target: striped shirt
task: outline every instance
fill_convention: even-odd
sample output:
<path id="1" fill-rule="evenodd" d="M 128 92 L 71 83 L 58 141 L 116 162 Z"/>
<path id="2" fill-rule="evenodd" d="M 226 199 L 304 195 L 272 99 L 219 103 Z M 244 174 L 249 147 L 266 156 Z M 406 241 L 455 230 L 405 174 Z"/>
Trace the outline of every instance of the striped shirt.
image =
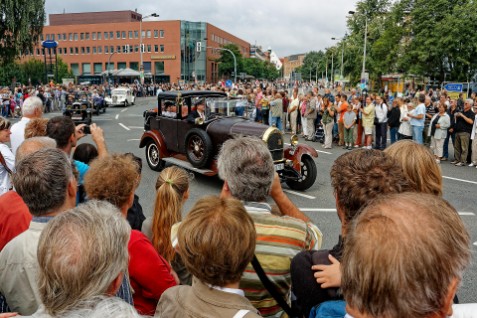
<path id="1" fill-rule="evenodd" d="M 244 206 L 254 221 L 257 234 L 257 241 L 255 253 L 261 265 L 268 277 L 277 287 L 285 299 L 289 300 L 291 287 L 290 266 L 291 260 L 296 254 L 303 250 L 320 249 L 322 241 L 322 233 L 314 224 L 297 219 L 285 216 L 278 216 L 271 214 L 271 208 L 267 203 L 248 202 L 244 202 Z M 280 317 L 286 315 L 273 298 L 264 287 L 250 263 L 246 269 L 240 283 L 240 289 L 244 290 L 245 295 L 264 317 Z"/>

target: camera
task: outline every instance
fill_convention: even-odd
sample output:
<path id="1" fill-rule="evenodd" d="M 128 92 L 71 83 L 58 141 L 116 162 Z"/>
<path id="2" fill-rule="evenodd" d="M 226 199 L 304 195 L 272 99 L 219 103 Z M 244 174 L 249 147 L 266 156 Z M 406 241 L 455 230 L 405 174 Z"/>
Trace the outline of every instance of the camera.
<path id="1" fill-rule="evenodd" d="M 86 134 L 91 134 L 91 130 L 89 125 L 87 125 L 83 127 L 83 133 Z"/>

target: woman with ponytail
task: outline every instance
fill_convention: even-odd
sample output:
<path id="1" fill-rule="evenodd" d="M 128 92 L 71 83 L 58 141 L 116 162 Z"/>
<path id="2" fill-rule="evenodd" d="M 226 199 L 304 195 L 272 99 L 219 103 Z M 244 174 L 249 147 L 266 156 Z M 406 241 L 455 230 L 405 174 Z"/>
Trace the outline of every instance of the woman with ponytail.
<path id="1" fill-rule="evenodd" d="M 162 256 L 170 263 L 177 274 L 181 284 L 191 284 L 191 277 L 183 265 L 179 257 L 175 251 L 171 239 L 171 229 L 174 224 L 179 223 L 182 219 L 182 209 L 183 203 L 189 198 L 189 186 L 190 176 L 184 169 L 174 166 L 172 166 L 165 169 L 160 173 L 156 182 L 156 196 L 152 220 L 152 224 L 147 220 L 144 222 L 143 231 L 150 239 L 154 247 L 158 252 Z"/>

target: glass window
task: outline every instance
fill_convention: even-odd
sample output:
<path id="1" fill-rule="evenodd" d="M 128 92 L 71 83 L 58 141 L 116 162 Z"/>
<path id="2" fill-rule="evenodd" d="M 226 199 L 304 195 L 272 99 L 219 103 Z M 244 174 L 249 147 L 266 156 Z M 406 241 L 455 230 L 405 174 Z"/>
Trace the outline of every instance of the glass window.
<path id="1" fill-rule="evenodd" d="M 110 53 L 113 53 L 114 51 L 114 46 L 110 46 Z"/>
<path id="2" fill-rule="evenodd" d="M 51 34 L 51 40 L 54 41 L 55 39 L 55 34 Z"/>
<path id="3" fill-rule="evenodd" d="M 68 36 L 69 41 L 72 41 L 73 39 L 73 33 L 69 33 Z"/>
<path id="4" fill-rule="evenodd" d="M 128 38 L 131 39 L 133 38 L 133 31 L 128 31 Z"/>
<path id="5" fill-rule="evenodd" d="M 98 53 L 102 53 L 102 46 L 98 46 L 97 51 Z"/>
<path id="6" fill-rule="evenodd" d="M 126 62 L 118 62 L 117 64 L 117 68 L 120 69 L 125 69 L 126 67 Z"/>
<path id="7" fill-rule="evenodd" d="M 144 38 L 145 38 L 145 32 L 147 31 L 143 30 L 141 33 L 141 37 Z"/>
<path id="8" fill-rule="evenodd" d="M 113 39 L 114 37 L 114 33 L 115 32 L 111 31 L 109 33 L 109 39 Z"/>
<path id="9" fill-rule="evenodd" d="M 96 40 L 96 32 L 93 32 L 92 35 L 92 40 Z"/>
<path id="10" fill-rule="evenodd" d="M 85 39 L 88 40 L 90 39 L 90 33 L 88 32 L 89 33 L 85 33 Z"/>
<path id="11" fill-rule="evenodd" d="M 130 62 L 130 66 L 129 67 L 134 70 L 139 71 L 139 63 L 137 62 Z"/>
<path id="12" fill-rule="evenodd" d="M 86 53 L 89 54 L 90 54 L 90 47 L 86 47 Z"/>
<path id="13" fill-rule="evenodd" d="M 108 40 L 109 33 L 108 32 L 104 32 L 104 39 L 107 40 Z"/>
<path id="14" fill-rule="evenodd" d="M 139 45 L 135 45 L 134 48 L 134 52 L 137 52 L 135 53 L 139 52 Z"/>
<path id="15" fill-rule="evenodd" d="M 40 40 L 43 41 L 44 39 L 44 35 L 42 34 L 40 34 Z"/>
<path id="16" fill-rule="evenodd" d="M 102 63 L 94 63 L 94 74 L 101 74 L 102 72 Z"/>
<path id="17" fill-rule="evenodd" d="M 62 40 L 62 34 L 57 34 L 57 38 L 59 42 L 60 41 Z"/>
<path id="18" fill-rule="evenodd" d="M 75 47 L 75 53 L 76 55 L 79 54 L 79 48 L 77 47 Z"/>
<path id="19" fill-rule="evenodd" d="M 70 47 L 70 52 L 69 52 L 71 56 L 74 52 L 74 48 L 72 47 Z"/>
<path id="20" fill-rule="evenodd" d="M 46 34 L 46 41 L 49 41 L 50 39 L 50 38 L 49 34 Z"/>
<path id="21" fill-rule="evenodd" d="M 146 35 L 147 33 L 147 38 L 151 38 L 151 31 L 149 30 L 147 30 Z"/>
<path id="22" fill-rule="evenodd" d="M 158 62 L 153 63 L 155 64 L 154 68 L 155 66 L 155 73 L 156 75 L 160 74 L 164 74 L 164 62 L 162 61 Z"/>
<path id="23" fill-rule="evenodd" d="M 97 34 L 97 39 L 100 40 L 102 39 L 102 34 L 103 33 L 99 32 Z"/>
<path id="24" fill-rule="evenodd" d="M 40 51 L 37 47 L 36 51 L 36 55 L 40 55 Z"/>
<path id="25" fill-rule="evenodd" d="M 84 40 L 84 33 L 80 33 L 80 40 Z"/>
<path id="26" fill-rule="evenodd" d="M 147 72 L 151 72 L 151 62 L 143 62 L 143 64 L 144 72 L 149 73 Z"/>
<path id="27" fill-rule="evenodd" d="M 70 68 L 74 76 L 76 76 L 80 75 L 79 72 L 79 64 L 77 63 L 72 63 L 71 65 L 70 63 Z"/>
<path id="28" fill-rule="evenodd" d="M 125 45 L 122 47 L 123 53 L 129 53 L 129 45 Z"/>
<path id="29" fill-rule="evenodd" d="M 66 36 L 66 33 L 64 33 L 63 32 L 62 37 L 65 42 L 67 38 Z"/>
<path id="30" fill-rule="evenodd" d="M 164 35 L 165 31 L 164 30 L 160 30 L 160 38 L 164 38 Z"/>
<path id="31" fill-rule="evenodd" d="M 159 46 L 158 45 L 154 45 L 154 52 L 157 53 L 159 52 Z"/>
<path id="32" fill-rule="evenodd" d="M 117 51 L 115 52 L 119 53 L 123 53 L 121 51 L 121 46 L 117 46 Z"/>
<path id="33" fill-rule="evenodd" d="M 77 41 L 78 39 L 78 33 L 74 33 L 74 40 Z"/>
<path id="34" fill-rule="evenodd" d="M 149 43 L 147 46 L 147 52 L 150 53 L 151 51 L 151 46 Z"/>
<path id="35" fill-rule="evenodd" d="M 107 63 L 106 61 L 105 65 L 105 69 L 108 70 L 114 70 L 114 62 Z"/>
<path id="36" fill-rule="evenodd" d="M 92 52 L 94 54 L 96 54 L 97 50 L 97 49 L 94 45 Z"/>
<path id="37" fill-rule="evenodd" d="M 138 31 L 136 31 L 138 30 L 134 31 L 134 38 L 136 38 L 137 40 L 138 36 Z"/>
<path id="38" fill-rule="evenodd" d="M 158 38 L 159 34 L 158 30 L 154 30 L 154 38 Z"/>
<path id="39" fill-rule="evenodd" d="M 164 51 L 164 45 L 160 45 L 160 52 L 163 53 Z"/>
<path id="40" fill-rule="evenodd" d="M 120 39 L 121 37 L 121 32 L 120 31 L 116 31 L 116 39 Z"/>
<path id="41" fill-rule="evenodd" d="M 91 64 L 89 63 L 82 63 L 82 75 L 87 75 L 91 74 Z"/>
<path id="42" fill-rule="evenodd" d="M 126 39 L 126 31 L 122 31 L 122 35 L 121 33 L 122 36 L 122 39 Z"/>
<path id="43" fill-rule="evenodd" d="M 81 47 L 81 54 L 84 54 L 85 52 L 85 48 L 83 47 Z"/>
<path id="44" fill-rule="evenodd" d="M 105 46 L 104 49 L 105 53 L 109 53 L 109 46 Z"/>

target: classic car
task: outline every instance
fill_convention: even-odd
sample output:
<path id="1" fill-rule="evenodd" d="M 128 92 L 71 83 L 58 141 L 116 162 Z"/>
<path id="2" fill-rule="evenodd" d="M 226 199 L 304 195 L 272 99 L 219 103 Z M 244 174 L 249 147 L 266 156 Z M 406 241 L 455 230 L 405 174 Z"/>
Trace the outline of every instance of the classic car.
<path id="1" fill-rule="evenodd" d="M 92 122 L 92 114 L 91 103 L 87 100 L 80 100 L 66 106 L 66 109 L 63 115 L 71 117 L 73 121 L 76 125 L 85 123 L 83 124 L 90 125 Z"/>
<path id="2" fill-rule="evenodd" d="M 281 179 L 291 188 L 297 190 L 306 190 L 314 184 L 317 174 L 317 170 L 314 160 L 318 155 L 315 149 L 305 144 L 299 144 L 297 135 L 291 136 L 290 146 L 285 146 L 284 136 L 277 128 L 255 122 L 245 117 L 238 116 L 233 112 L 224 108 L 225 104 L 226 94 L 222 92 L 204 91 L 171 91 L 158 94 L 158 108 L 144 111 L 144 132 L 141 138 L 139 147 L 145 149 L 147 163 L 152 170 L 161 171 L 167 162 L 205 175 L 212 176 L 217 174 L 217 158 L 221 145 L 228 139 L 238 136 L 256 136 L 266 143 L 274 160 L 275 168 Z M 199 99 L 206 102 L 205 119 L 199 117 L 192 121 L 188 119 L 188 114 L 194 110 L 194 104 Z"/>
<path id="3" fill-rule="evenodd" d="M 103 97 L 99 95 L 92 97 L 92 103 L 95 115 L 99 115 L 101 111 L 105 114 L 107 105 Z"/>
<path id="4" fill-rule="evenodd" d="M 105 97 L 105 103 L 109 106 L 123 105 L 122 106 L 134 105 L 135 101 L 135 97 L 133 94 L 132 89 L 131 89 L 127 87 L 120 87 L 112 90 L 111 95 L 110 97 Z"/>

